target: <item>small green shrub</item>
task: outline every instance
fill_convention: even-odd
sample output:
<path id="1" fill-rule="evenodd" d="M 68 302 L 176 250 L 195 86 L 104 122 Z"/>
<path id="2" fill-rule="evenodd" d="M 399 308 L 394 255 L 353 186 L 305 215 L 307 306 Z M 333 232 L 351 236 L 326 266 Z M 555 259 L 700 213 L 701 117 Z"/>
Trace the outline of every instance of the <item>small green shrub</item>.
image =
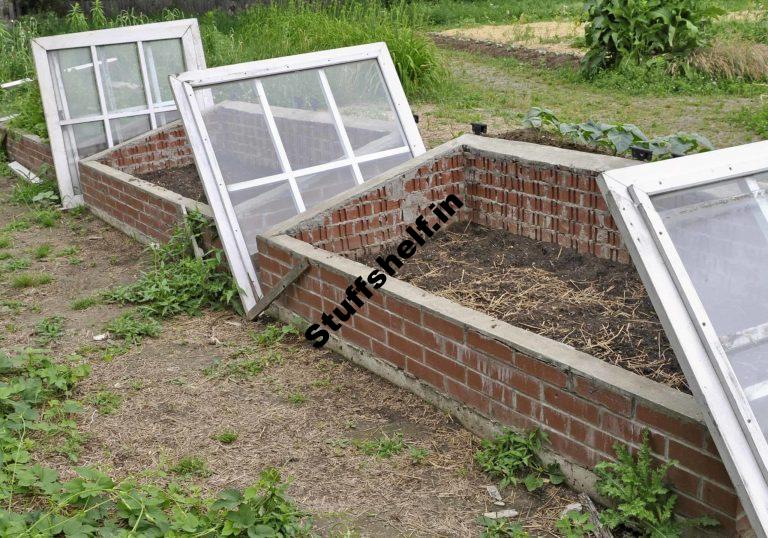
<path id="1" fill-rule="evenodd" d="M 624 62 L 642 63 L 659 56 L 684 56 L 706 43 L 708 28 L 715 17 L 724 12 L 704 0 L 587 0 L 585 5 L 586 29 L 585 39 L 588 51 L 583 61 L 584 72 L 593 73 L 602 68 L 609 68 Z"/>
<path id="2" fill-rule="evenodd" d="M 51 283 L 53 279 L 50 274 L 42 273 L 24 273 L 14 277 L 11 283 L 12 288 L 30 288 L 45 285 Z"/>
<path id="3" fill-rule="evenodd" d="M 493 440 L 483 440 L 481 449 L 475 455 L 475 459 L 481 469 L 492 477 L 500 480 L 500 487 L 504 487 L 522 482 L 529 491 L 533 491 L 548 483 L 557 485 L 563 483 L 564 477 L 558 463 L 544 464 L 538 455 L 544 442 L 548 439 L 545 432 L 536 429 L 526 433 L 519 434 L 511 430 L 506 430 Z"/>
<path id="4" fill-rule="evenodd" d="M 590 522 L 590 517 L 588 513 L 581 513 L 574 510 L 570 510 L 559 519 L 556 523 L 556 528 L 564 538 L 582 538 L 588 536 L 595 531 L 595 525 Z"/>
<path id="5" fill-rule="evenodd" d="M 60 316 L 51 316 L 41 320 L 36 324 L 35 331 L 38 343 L 44 346 L 55 340 L 59 339 L 63 334 L 64 318 Z"/>
<path id="6" fill-rule="evenodd" d="M 655 160 L 709 151 L 715 148 L 706 137 L 697 134 L 679 133 L 674 135 L 652 138 L 647 137 L 638 127 L 632 124 L 606 124 L 591 120 L 578 124 L 561 122 L 551 110 L 533 106 L 526 115 L 523 122 L 526 127 L 549 130 L 584 145 L 607 148 L 617 155 L 627 155 L 631 153 L 631 147 L 636 146 L 650 150 Z"/>
<path id="7" fill-rule="evenodd" d="M 664 479 L 669 469 L 675 466 L 678 462 L 671 461 L 655 467 L 650 447 L 648 430 L 643 432 L 643 442 L 635 458 L 625 445 L 614 445 L 617 462 L 604 461 L 596 466 L 595 472 L 598 477 L 597 488 L 600 494 L 615 502 L 616 506 L 605 510 L 601 513 L 601 521 L 612 529 L 622 525 L 638 529 L 645 536 L 653 538 L 671 538 L 681 536 L 685 528 L 717 526 L 717 521 L 709 517 L 682 520 L 674 517 L 674 508 L 678 498 L 664 485 Z"/>
<path id="8" fill-rule="evenodd" d="M 136 312 L 129 312 L 114 319 L 105 326 L 105 330 L 109 332 L 115 338 L 122 339 L 131 344 L 137 344 L 146 336 L 151 337 L 155 337 L 161 332 L 161 323 L 152 318 Z"/>
<path id="9" fill-rule="evenodd" d="M 370 456 L 374 455 L 383 458 L 389 458 L 400 453 L 405 449 L 406 445 L 403 439 L 403 435 L 399 432 L 390 437 L 385 433 L 379 438 L 368 440 L 358 440 L 354 441 L 354 445 L 364 454 Z"/>

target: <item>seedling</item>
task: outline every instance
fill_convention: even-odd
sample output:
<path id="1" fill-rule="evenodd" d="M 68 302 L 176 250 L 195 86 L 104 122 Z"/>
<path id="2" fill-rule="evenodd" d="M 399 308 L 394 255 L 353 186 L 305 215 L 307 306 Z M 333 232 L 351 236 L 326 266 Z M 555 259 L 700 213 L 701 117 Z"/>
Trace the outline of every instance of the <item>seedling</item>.
<path id="1" fill-rule="evenodd" d="M 15 288 L 33 288 L 51 283 L 53 279 L 49 274 L 43 273 L 25 273 L 15 276 L 10 285 Z"/>
<path id="2" fill-rule="evenodd" d="M 238 438 L 238 434 L 231 430 L 226 430 L 222 432 L 213 436 L 213 439 L 218 441 L 223 444 L 231 444 L 235 442 Z"/>

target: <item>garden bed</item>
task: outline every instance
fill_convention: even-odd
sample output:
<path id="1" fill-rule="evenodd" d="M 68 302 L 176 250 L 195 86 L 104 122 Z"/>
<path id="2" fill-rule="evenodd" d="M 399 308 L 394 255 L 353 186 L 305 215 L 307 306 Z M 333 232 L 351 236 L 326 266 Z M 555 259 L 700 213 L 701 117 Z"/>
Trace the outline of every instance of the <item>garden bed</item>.
<path id="1" fill-rule="evenodd" d="M 190 164 L 182 167 L 163 169 L 139 175 L 144 180 L 174 192 L 198 202 L 207 203 L 207 199 L 204 192 L 203 186 L 194 164 Z"/>
<path id="2" fill-rule="evenodd" d="M 458 223 L 438 236 L 404 266 L 401 278 L 419 287 L 512 324 L 564 343 L 591 355 L 677 389 L 688 391 L 685 380 L 642 283 L 634 267 L 580 254 L 573 250 L 472 224 Z"/>
<path id="3" fill-rule="evenodd" d="M 602 155 L 614 155 L 608 148 L 593 145 L 581 144 L 558 134 L 539 129 L 528 127 L 489 136 L 500 139 L 526 142 L 574 150 Z"/>

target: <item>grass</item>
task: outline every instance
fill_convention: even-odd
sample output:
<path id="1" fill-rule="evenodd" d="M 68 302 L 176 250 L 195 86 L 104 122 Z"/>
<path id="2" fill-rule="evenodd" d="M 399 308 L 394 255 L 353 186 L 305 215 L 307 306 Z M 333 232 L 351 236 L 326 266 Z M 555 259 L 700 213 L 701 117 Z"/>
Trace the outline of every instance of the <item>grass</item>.
<path id="1" fill-rule="evenodd" d="M 89 403 L 95 407 L 101 415 L 111 415 L 119 408 L 123 400 L 122 396 L 114 392 L 105 390 L 97 392 L 86 397 L 85 401 Z"/>
<path id="2" fill-rule="evenodd" d="M 4 236 L 0 236 L 0 249 L 12 248 L 13 246 L 13 242 L 11 238 L 7 236 L 3 235 Z"/>
<path id="3" fill-rule="evenodd" d="M 382 458 L 389 458 L 402 452 L 406 447 L 402 434 L 398 432 L 391 437 L 384 433 L 378 438 L 367 440 L 356 440 L 353 444 L 364 454 L 370 456 L 376 456 Z"/>
<path id="4" fill-rule="evenodd" d="M 30 217 L 31 217 L 31 221 L 40 226 L 46 228 L 51 228 L 56 226 L 61 216 L 58 210 L 45 208 L 45 209 L 32 210 Z"/>
<path id="5" fill-rule="evenodd" d="M 136 312 L 130 312 L 115 318 L 105 325 L 105 329 L 112 337 L 124 340 L 128 343 L 133 344 L 137 344 L 145 337 L 156 337 L 161 331 L 161 323 L 155 319 Z"/>
<path id="6" fill-rule="evenodd" d="M 76 299 L 70 303 L 71 309 L 78 311 L 85 310 L 101 302 L 99 297 L 93 296 L 89 296 Z"/>
<path id="7" fill-rule="evenodd" d="M 238 433 L 234 431 L 230 430 L 226 430 L 213 436 L 213 439 L 223 444 L 231 444 L 235 442 L 238 438 Z"/>
<path id="8" fill-rule="evenodd" d="M 768 139 L 768 99 L 761 106 L 756 109 L 749 107 L 745 107 L 734 115 L 734 120 L 745 128 L 764 139 Z"/>
<path id="9" fill-rule="evenodd" d="M 12 288 L 32 288 L 37 287 L 51 283 L 53 280 L 52 276 L 46 273 L 23 273 L 14 277 L 11 283 Z"/>
<path id="10" fill-rule="evenodd" d="M 181 476 L 188 477 L 196 476 L 197 477 L 206 477 L 211 475 L 212 473 L 209 469 L 206 460 L 201 457 L 193 456 L 186 456 L 182 458 L 168 470 L 173 473 Z"/>
<path id="11" fill-rule="evenodd" d="M 51 244 L 47 243 L 43 243 L 35 248 L 32 253 L 33 257 L 38 260 L 46 259 L 50 254 L 53 248 Z"/>
<path id="12" fill-rule="evenodd" d="M 9 259 L 9 261 L 2 266 L 2 272 L 13 272 L 28 269 L 31 265 L 31 260 L 24 258 L 16 258 L 14 259 Z"/>

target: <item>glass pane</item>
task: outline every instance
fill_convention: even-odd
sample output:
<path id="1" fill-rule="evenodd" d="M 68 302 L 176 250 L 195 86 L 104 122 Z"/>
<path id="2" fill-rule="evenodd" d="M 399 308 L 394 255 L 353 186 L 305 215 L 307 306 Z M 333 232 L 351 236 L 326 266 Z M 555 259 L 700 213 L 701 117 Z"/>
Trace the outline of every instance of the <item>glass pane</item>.
<path id="1" fill-rule="evenodd" d="M 396 166 L 410 159 L 411 155 L 410 150 L 409 152 L 359 164 L 359 165 L 364 181 L 378 176 Z"/>
<path id="2" fill-rule="evenodd" d="M 54 89 L 57 97 L 60 119 L 80 118 L 85 116 L 101 114 L 101 111 L 93 67 L 91 52 L 90 48 L 76 48 L 49 52 L 49 60 L 54 78 Z"/>
<path id="3" fill-rule="evenodd" d="M 764 433 L 768 431 L 768 273 L 765 269 L 768 265 L 768 174 L 764 173 L 720 182 L 653 197 L 653 203 L 661 216 L 677 251 L 720 340 L 739 381 L 744 389 Z"/>
<path id="4" fill-rule="evenodd" d="M 113 140 L 113 144 L 118 144 L 134 137 L 142 134 L 151 130 L 151 125 L 149 115 L 142 115 L 115 119 L 109 120 Z"/>
<path id="5" fill-rule="evenodd" d="M 240 228 L 250 254 L 257 252 L 256 237 L 258 233 L 298 213 L 288 181 L 282 181 L 230 193 L 230 198 L 235 210 Z"/>
<path id="6" fill-rule="evenodd" d="M 204 123 L 225 182 L 229 184 L 270 176 L 282 172 L 276 151 L 268 130 L 261 105 L 253 81 L 241 81 L 217 85 L 209 89 L 198 89 L 195 93 L 201 109 Z"/>
<path id="7" fill-rule="evenodd" d="M 156 113 L 156 120 L 158 127 L 166 124 L 177 120 L 181 117 L 179 112 L 176 110 L 166 112 Z"/>
<path id="8" fill-rule="evenodd" d="M 296 170 L 341 159 L 345 156 L 344 151 L 316 70 L 305 71 L 264 78 L 262 83 L 292 170 Z"/>
<path id="9" fill-rule="evenodd" d="M 402 134 L 401 127 L 376 60 L 366 60 L 326 68 L 325 72 L 355 154 L 364 155 L 407 145 Z"/>
<path id="10" fill-rule="evenodd" d="M 351 167 L 340 168 L 296 178 L 296 181 L 306 209 L 309 209 L 315 205 L 334 196 L 339 193 L 351 188 L 357 184 Z"/>
<path id="11" fill-rule="evenodd" d="M 147 104 L 139 60 L 137 45 L 133 43 L 112 45 L 96 47 L 106 106 L 109 112 L 116 112 L 146 109 Z"/>
<path id="12" fill-rule="evenodd" d="M 173 102 L 173 97 L 168 78 L 171 75 L 186 71 L 181 39 L 168 39 L 163 40 L 144 42 L 143 45 L 153 103 Z"/>
<path id="13" fill-rule="evenodd" d="M 66 137 L 66 131 L 70 130 L 74 139 L 79 159 L 87 157 L 107 148 L 107 142 L 103 121 L 96 121 L 72 125 L 65 128 L 65 139 Z"/>

